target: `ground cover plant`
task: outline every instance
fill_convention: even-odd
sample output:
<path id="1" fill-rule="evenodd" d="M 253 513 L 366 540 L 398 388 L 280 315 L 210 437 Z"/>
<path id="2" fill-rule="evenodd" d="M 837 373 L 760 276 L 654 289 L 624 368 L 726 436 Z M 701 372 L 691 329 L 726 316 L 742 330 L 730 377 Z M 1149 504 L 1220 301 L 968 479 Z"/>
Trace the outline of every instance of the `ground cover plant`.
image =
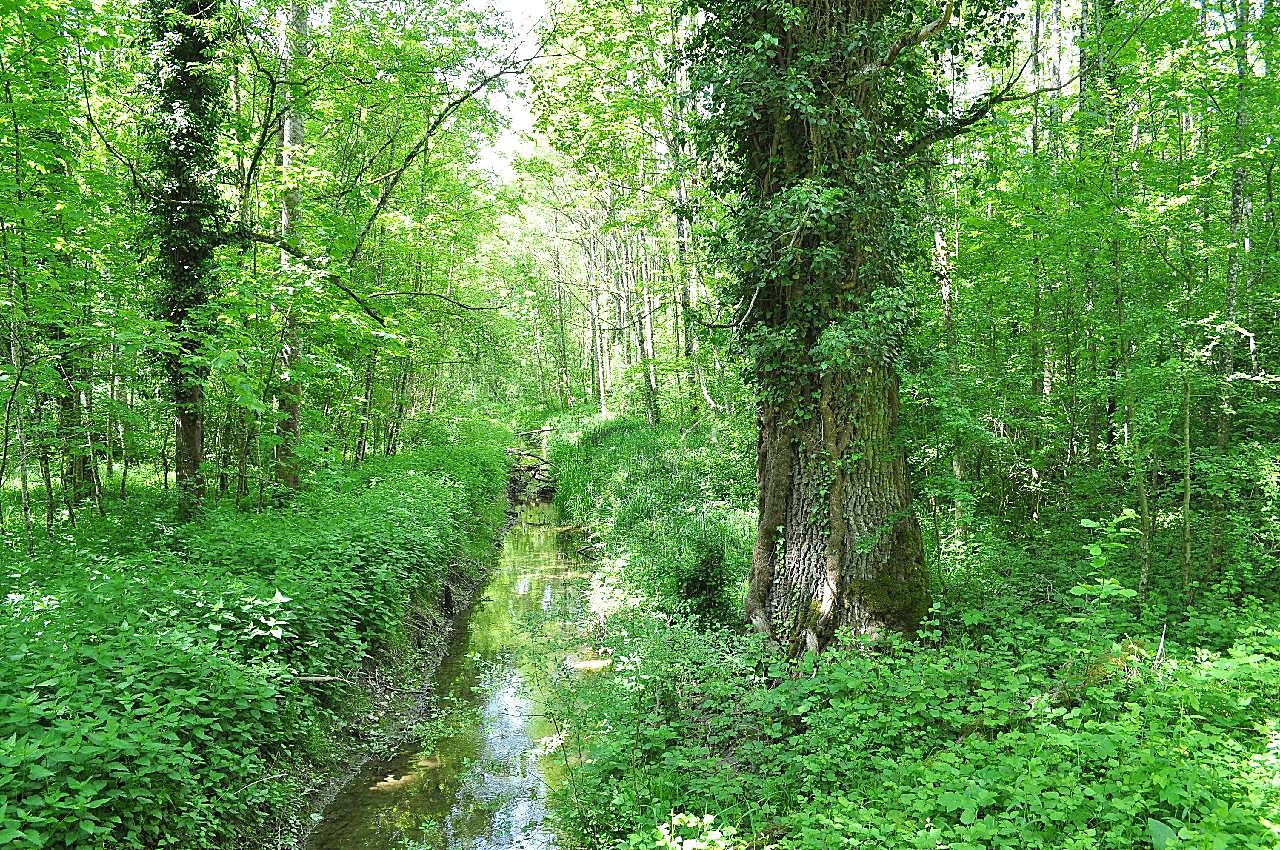
<path id="1" fill-rule="evenodd" d="M 916 636 L 845 637 L 837 648 L 790 663 L 730 621 L 716 622 L 671 602 L 680 553 L 703 539 L 680 516 L 709 497 L 702 485 L 745 512 L 745 477 L 728 444 L 613 420 L 589 426 L 555 453 L 572 482 L 562 497 L 565 511 L 595 523 L 607 553 L 620 558 L 631 604 L 609 615 L 597 635 L 613 662 L 611 675 L 563 681 L 558 710 L 587 754 L 558 793 L 563 827 L 582 846 L 951 847 L 1273 847 L 1278 814 L 1276 700 L 1280 698 L 1280 608 L 1259 592 L 1212 591 L 1178 614 L 1137 610 L 1128 515 L 1063 530 L 1076 550 L 1014 573 L 1005 569 L 1030 553 L 980 554 L 955 562 Z M 675 487 L 683 468 L 737 469 L 738 480 L 697 477 Z"/>
<path id="2" fill-rule="evenodd" d="M 1280 2 L 1240 0 L 0 0 L 0 598 L 0 844 L 102 848 L 260 844 L 268 811 L 320 814 L 295 771 L 334 758 L 337 740 L 372 735 L 360 688 L 430 636 L 476 570 L 510 464 L 509 499 L 553 492 L 592 567 L 581 639 L 595 650 L 558 684 L 557 735 L 536 745 L 563 761 L 552 797 L 562 847 L 1277 847 L 1275 642 L 1280 570 Z"/>
<path id="3" fill-rule="evenodd" d="M 281 809 L 293 810 L 307 764 L 334 752 L 332 737 L 362 700 L 355 681 L 363 665 L 390 659 L 413 644 L 415 627 L 440 611 L 446 582 L 461 590 L 479 579 L 492 552 L 506 485 L 505 431 L 486 424 L 459 424 L 426 430 L 412 449 L 350 471 L 331 471 L 288 506 L 246 515 L 227 505 L 185 525 L 154 509 L 158 493 L 135 493 L 136 505 L 58 536 L 32 558 L 9 558 L 3 566 L 10 583 L 0 638 L 0 765 L 0 839 L 12 847 L 226 847 L 245 839 Z"/>

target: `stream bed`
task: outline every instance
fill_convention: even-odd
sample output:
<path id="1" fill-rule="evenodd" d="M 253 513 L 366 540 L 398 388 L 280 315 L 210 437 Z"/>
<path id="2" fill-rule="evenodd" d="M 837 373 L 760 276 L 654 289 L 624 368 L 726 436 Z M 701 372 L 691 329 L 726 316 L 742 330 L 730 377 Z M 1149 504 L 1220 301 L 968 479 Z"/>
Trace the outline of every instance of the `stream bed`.
<path id="1" fill-rule="evenodd" d="M 459 624 L 459 632 L 435 676 L 433 719 L 426 730 L 389 759 L 376 759 L 364 766 L 334 798 L 310 838 L 308 850 L 541 850 L 554 847 L 554 839 L 545 822 L 547 783 L 554 782 L 557 756 L 547 754 L 557 732 L 541 710 L 543 687 L 550 673 L 567 662 L 565 653 L 544 653 L 536 662 L 527 650 L 534 636 L 572 625 L 582 608 L 583 562 L 557 534 L 555 510 L 547 504 L 525 508 L 506 536 L 498 563 L 483 594 Z"/>

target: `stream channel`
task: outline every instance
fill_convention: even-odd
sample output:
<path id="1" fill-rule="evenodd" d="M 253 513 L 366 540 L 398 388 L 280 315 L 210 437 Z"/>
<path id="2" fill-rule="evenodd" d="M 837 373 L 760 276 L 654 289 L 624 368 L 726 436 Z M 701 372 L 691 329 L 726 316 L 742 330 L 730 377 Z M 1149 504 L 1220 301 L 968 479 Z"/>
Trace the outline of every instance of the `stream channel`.
<path id="1" fill-rule="evenodd" d="M 506 535 L 498 562 L 484 593 L 466 615 L 435 676 L 435 726 L 388 759 L 374 759 L 353 776 L 328 807 L 307 844 L 308 850 L 537 850 L 554 847 L 554 838 L 545 820 L 547 784 L 555 781 L 560 754 L 547 752 L 556 732 L 541 710 L 547 680 L 557 667 L 576 666 L 565 653 L 528 653 L 536 634 L 540 646 L 550 632 L 571 630 L 584 604 L 585 565 L 557 531 L 555 509 L 548 505 L 526 507 Z"/>

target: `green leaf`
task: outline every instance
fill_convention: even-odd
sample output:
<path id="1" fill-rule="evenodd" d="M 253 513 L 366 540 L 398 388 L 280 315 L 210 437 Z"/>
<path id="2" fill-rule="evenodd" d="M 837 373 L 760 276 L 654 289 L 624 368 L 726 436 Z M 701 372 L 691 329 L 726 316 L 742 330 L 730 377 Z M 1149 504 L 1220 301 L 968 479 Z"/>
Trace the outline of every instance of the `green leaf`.
<path id="1" fill-rule="evenodd" d="M 1172 827 L 1160 820 L 1152 818 L 1147 819 L 1148 829 L 1154 850 L 1163 850 L 1171 844 L 1176 838 L 1176 830 Z"/>

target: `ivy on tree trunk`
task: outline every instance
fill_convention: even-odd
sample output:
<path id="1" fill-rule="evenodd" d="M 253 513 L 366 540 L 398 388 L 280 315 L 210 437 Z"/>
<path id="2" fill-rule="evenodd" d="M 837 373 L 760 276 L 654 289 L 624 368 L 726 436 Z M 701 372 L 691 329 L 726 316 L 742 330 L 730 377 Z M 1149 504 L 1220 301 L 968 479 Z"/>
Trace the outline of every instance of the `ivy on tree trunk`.
<path id="1" fill-rule="evenodd" d="M 150 10 L 151 97 L 154 109 L 149 124 L 150 181 L 146 188 L 158 240 L 159 309 L 172 337 L 162 359 L 175 406 L 175 466 L 180 515 L 188 516 L 204 499 L 204 384 L 210 369 L 202 354 L 207 321 L 204 311 L 215 289 L 214 255 L 219 239 L 220 203 L 217 178 L 217 151 L 226 88 L 217 64 L 220 0 L 153 0 Z"/>
<path id="2" fill-rule="evenodd" d="M 759 395 L 759 524 L 746 604 L 747 619 L 794 654 L 824 648 L 842 627 L 861 634 L 914 630 L 930 603 L 921 532 L 912 507 L 904 447 L 898 438 L 900 365 L 913 312 L 904 293 L 903 269 L 922 258 L 919 150 L 937 129 L 933 115 L 946 105 L 918 47 L 947 28 L 955 11 L 951 3 L 918 30 L 919 4 L 892 0 L 814 0 L 752 4 L 726 0 L 707 4 L 695 77 L 712 105 L 701 129 L 704 148 L 721 161 L 720 188 L 733 197 L 730 266 L 738 273 L 741 334 Z"/>

